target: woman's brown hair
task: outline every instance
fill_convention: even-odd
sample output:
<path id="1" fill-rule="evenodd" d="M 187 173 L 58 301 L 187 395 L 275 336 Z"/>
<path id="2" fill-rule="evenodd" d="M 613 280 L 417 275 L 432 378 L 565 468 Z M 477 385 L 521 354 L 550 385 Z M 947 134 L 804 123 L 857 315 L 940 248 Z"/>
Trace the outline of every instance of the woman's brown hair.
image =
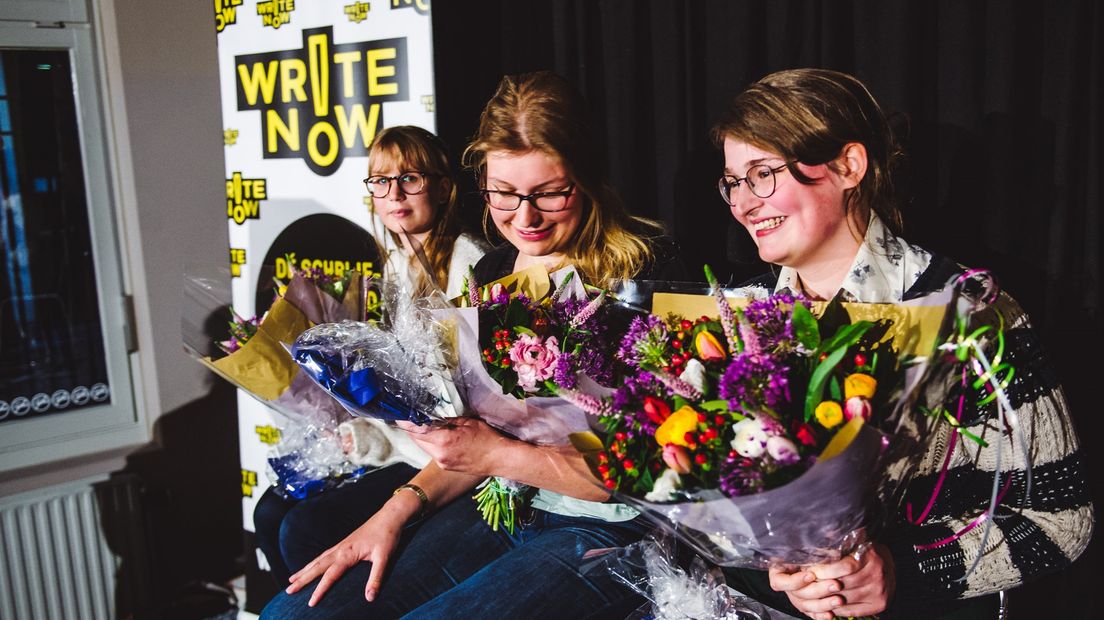
<path id="1" fill-rule="evenodd" d="M 602 286 L 637 275 L 646 265 L 656 259 L 652 241 L 662 233 L 662 227 L 654 221 L 630 215 L 607 180 L 601 149 L 594 142 L 594 133 L 588 124 L 582 97 L 570 83 L 552 72 L 543 71 L 504 77 L 482 113 L 477 133 L 464 152 L 463 163 L 475 171 L 480 185 L 485 183 L 487 153 L 498 151 L 513 153 L 542 152 L 560 161 L 583 198 L 583 218 L 566 253 L 567 261 L 580 270 L 587 281 Z"/>
<path id="2" fill-rule="evenodd" d="M 856 211 L 859 218 L 873 210 L 894 233 L 901 234 L 902 221 L 893 186 L 892 174 L 902 153 L 884 113 L 865 85 L 853 76 L 830 70 L 806 68 L 772 73 L 753 84 L 738 95 L 712 130 L 712 139 L 721 148 L 725 138 L 731 137 L 779 155 L 786 161 L 817 165 L 833 162 L 848 143 L 861 143 L 867 151 L 867 171 L 860 183 L 845 194 L 844 209 L 849 214 Z M 812 184 L 814 180 L 803 174 L 794 163 L 788 163 L 788 171 L 802 184 Z"/>
<path id="3" fill-rule="evenodd" d="M 457 207 L 457 187 L 451 171 L 446 146 L 440 138 L 421 127 L 407 125 L 385 128 L 377 134 L 369 149 L 369 172 L 381 161 L 395 164 L 402 171 L 418 171 L 428 175 L 427 183 L 437 183 L 441 178 L 448 179 L 450 188 L 447 199 L 440 204 L 435 222 L 422 247 L 432 270 L 431 277 L 443 291 L 447 286 L 448 269 L 456 239 L 463 230 Z M 398 235 L 390 232 L 396 244 L 402 247 L 402 241 Z M 417 290 L 423 290 L 425 282 L 418 282 Z"/>

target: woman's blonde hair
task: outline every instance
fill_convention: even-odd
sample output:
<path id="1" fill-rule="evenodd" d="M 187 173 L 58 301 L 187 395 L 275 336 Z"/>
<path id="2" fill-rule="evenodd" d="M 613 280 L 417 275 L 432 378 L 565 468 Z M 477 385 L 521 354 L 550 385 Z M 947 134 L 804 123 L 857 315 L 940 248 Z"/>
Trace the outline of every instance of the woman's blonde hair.
<path id="1" fill-rule="evenodd" d="M 844 203 L 845 213 L 855 214 L 859 220 L 873 210 L 893 232 L 900 234 L 902 221 L 893 186 L 892 174 L 901 156 L 901 151 L 884 113 L 865 85 L 853 76 L 831 70 L 806 68 L 776 72 L 764 77 L 738 95 L 712 130 L 712 137 L 717 147 L 723 147 L 724 138 L 730 137 L 778 154 L 786 161 L 815 165 L 834 162 L 848 143 L 860 143 L 866 148 L 868 162 L 866 174 L 857 186 L 846 193 Z M 793 162 L 786 165 L 797 181 L 804 184 L 814 183 Z"/>
<path id="2" fill-rule="evenodd" d="M 545 153 L 560 161 L 583 198 L 583 218 L 566 252 L 567 262 L 578 268 L 587 281 L 602 286 L 633 277 L 655 259 L 654 241 L 664 230 L 654 221 L 630 215 L 607 180 L 601 151 L 594 142 L 594 133 L 587 123 L 582 97 L 574 87 L 561 77 L 551 72 L 542 71 L 503 77 L 495 93 L 483 110 L 477 132 L 463 154 L 464 164 L 475 171 L 480 187 L 485 185 L 487 153 L 498 151 L 520 154 L 535 151 Z"/>
<path id="3" fill-rule="evenodd" d="M 439 205 L 436 219 L 423 245 L 423 249 L 432 271 L 431 278 L 443 290 L 447 287 L 448 269 L 456 239 L 464 231 L 457 207 L 457 187 L 449 163 L 447 149 L 443 141 L 432 133 L 420 127 L 407 125 L 385 128 L 377 134 L 369 149 L 369 174 L 380 160 L 395 164 L 401 171 L 417 171 L 427 175 L 427 183 L 434 183 L 440 178 L 448 179 L 450 187 L 447 199 Z M 397 233 L 388 231 L 397 245 L 402 246 L 402 241 Z M 424 290 L 426 283 L 420 279 L 416 284 L 417 290 Z"/>

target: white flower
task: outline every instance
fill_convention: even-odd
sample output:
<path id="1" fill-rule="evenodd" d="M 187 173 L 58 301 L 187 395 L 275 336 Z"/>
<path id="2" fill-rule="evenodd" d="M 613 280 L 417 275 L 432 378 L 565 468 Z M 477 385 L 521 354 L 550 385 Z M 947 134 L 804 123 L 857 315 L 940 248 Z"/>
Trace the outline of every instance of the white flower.
<path id="1" fill-rule="evenodd" d="M 730 445 L 740 455 L 750 458 L 758 458 L 765 452 L 769 435 L 763 423 L 754 418 L 748 418 L 739 422 L 734 426 L 735 436 Z"/>
<path id="2" fill-rule="evenodd" d="M 644 499 L 653 502 L 665 502 L 673 499 L 674 493 L 677 489 L 681 488 L 681 480 L 679 475 L 674 470 L 666 469 L 655 481 L 652 491 L 646 494 Z"/>
<path id="3" fill-rule="evenodd" d="M 768 453 L 774 460 L 783 465 L 788 465 L 796 462 L 799 458 L 797 447 L 790 439 L 780 436 L 772 436 L 767 440 L 766 447 Z"/>
<path id="4" fill-rule="evenodd" d="M 691 358 L 686 364 L 684 369 L 678 378 L 692 386 L 700 392 L 704 394 L 706 390 L 705 386 L 706 380 L 706 369 L 702 363 L 696 358 Z"/>

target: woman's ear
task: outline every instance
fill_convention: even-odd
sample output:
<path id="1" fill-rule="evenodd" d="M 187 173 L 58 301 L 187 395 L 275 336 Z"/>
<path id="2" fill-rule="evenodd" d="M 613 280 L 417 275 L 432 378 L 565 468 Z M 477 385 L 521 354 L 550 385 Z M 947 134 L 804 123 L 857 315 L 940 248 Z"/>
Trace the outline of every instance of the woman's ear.
<path id="1" fill-rule="evenodd" d="M 441 176 L 439 188 L 441 199 L 439 204 L 444 204 L 448 203 L 450 194 L 453 186 L 453 180 L 447 176 Z"/>
<path id="2" fill-rule="evenodd" d="M 833 168 L 839 175 L 843 184 L 843 189 L 849 189 L 857 187 L 866 174 L 868 165 L 867 150 L 862 143 L 852 142 L 845 145 L 838 156 L 833 162 Z"/>

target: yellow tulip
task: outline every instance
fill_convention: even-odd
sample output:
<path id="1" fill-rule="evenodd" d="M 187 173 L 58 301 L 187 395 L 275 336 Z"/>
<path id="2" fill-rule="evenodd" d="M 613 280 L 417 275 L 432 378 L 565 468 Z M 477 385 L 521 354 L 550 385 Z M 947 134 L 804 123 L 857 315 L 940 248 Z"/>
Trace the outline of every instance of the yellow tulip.
<path id="1" fill-rule="evenodd" d="M 845 378 L 844 383 L 845 400 L 857 396 L 869 399 L 873 397 L 877 386 L 877 382 L 872 376 L 862 373 L 854 373 Z"/>
<path id="2" fill-rule="evenodd" d="M 823 427 L 830 429 L 840 424 L 843 420 L 843 412 L 841 407 L 837 402 L 826 400 L 820 403 L 816 408 L 814 412 L 817 420 Z"/>
<path id="3" fill-rule="evenodd" d="M 669 444 L 674 444 L 689 447 L 689 443 L 685 439 L 686 434 L 697 430 L 698 420 L 698 414 L 690 405 L 684 405 L 668 417 L 657 429 L 655 433 L 655 438 L 660 447 Z"/>

